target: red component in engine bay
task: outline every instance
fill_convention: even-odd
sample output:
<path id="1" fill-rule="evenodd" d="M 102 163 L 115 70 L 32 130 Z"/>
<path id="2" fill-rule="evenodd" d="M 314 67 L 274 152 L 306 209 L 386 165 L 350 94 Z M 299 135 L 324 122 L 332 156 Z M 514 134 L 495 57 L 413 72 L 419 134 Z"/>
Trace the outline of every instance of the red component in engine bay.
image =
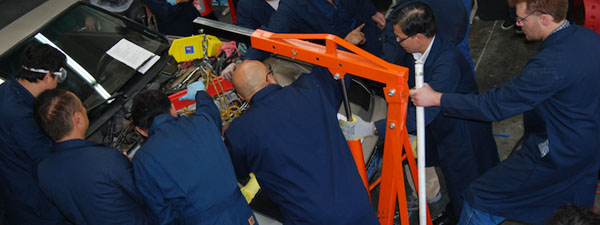
<path id="1" fill-rule="evenodd" d="M 218 94 L 217 93 L 221 94 L 229 90 L 233 89 L 233 85 L 231 81 L 226 80 L 219 76 L 219 77 L 214 78 L 213 81 L 216 84 L 221 83 L 223 90 L 219 90 L 222 88 L 218 85 L 217 86 L 218 91 L 214 89 L 216 88 L 212 85 L 206 85 L 207 87 L 206 93 L 213 97 Z M 169 96 L 170 101 L 172 102 L 175 108 L 175 110 L 179 111 L 181 109 L 190 105 L 195 104 L 195 102 L 191 100 L 187 100 L 179 101 L 179 98 L 185 96 L 187 93 L 187 89 L 186 89 Z"/>

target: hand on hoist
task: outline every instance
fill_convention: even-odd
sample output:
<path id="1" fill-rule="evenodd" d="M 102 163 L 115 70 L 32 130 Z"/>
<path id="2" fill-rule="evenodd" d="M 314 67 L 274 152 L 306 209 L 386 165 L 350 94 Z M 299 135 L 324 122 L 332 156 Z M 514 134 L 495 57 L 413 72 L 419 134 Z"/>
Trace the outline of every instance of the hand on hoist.
<path id="1" fill-rule="evenodd" d="M 185 96 L 179 98 L 179 101 L 188 100 L 195 100 L 195 98 L 196 92 L 201 91 L 205 91 L 205 87 L 204 83 L 200 80 L 199 80 L 192 83 L 187 86 L 187 92 Z"/>
<path id="2" fill-rule="evenodd" d="M 346 139 L 347 140 L 354 140 L 359 139 L 366 136 L 372 136 L 374 133 L 374 127 L 373 122 L 369 122 L 365 121 L 360 117 L 353 114 L 352 117 L 352 121 L 339 120 L 339 124 Z"/>

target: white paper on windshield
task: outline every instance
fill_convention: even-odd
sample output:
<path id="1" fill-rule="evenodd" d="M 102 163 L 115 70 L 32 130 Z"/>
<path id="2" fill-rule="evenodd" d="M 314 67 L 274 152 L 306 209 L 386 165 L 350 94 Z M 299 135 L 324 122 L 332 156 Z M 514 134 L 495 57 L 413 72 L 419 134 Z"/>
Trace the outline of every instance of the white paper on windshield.
<path id="1" fill-rule="evenodd" d="M 119 61 L 127 65 L 132 68 L 136 69 L 143 74 L 157 62 L 161 57 L 139 46 L 132 42 L 125 39 L 121 39 L 121 40 L 108 50 L 107 54 Z"/>

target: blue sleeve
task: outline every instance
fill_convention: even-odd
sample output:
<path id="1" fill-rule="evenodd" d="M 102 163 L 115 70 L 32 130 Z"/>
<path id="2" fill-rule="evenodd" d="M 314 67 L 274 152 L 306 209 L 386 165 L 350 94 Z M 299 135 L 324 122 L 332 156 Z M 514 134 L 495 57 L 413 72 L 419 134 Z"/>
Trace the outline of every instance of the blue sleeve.
<path id="1" fill-rule="evenodd" d="M 289 33 L 292 31 L 298 31 L 298 22 L 294 20 L 299 17 L 297 15 L 293 8 L 295 4 L 291 4 L 290 5 L 290 1 L 280 1 L 280 3 L 277 11 L 272 15 L 268 26 L 263 25 L 260 29 L 275 33 Z M 243 59 L 257 60 L 261 61 L 269 57 L 270 53 L 252 48 L 249 48 Z"/>
<path id="2" fill-rule="evenodd" d="M 533 59 L 525 67 L 521 74 L 501 87 L 493 89 L 485 93 L 478 95 L 443 94 L 441 100 L 442 112 L 446 115 L 462 118 L 489 121 L 498 121 L 530 110 L 556 93 L 564 79 L 564 75 L 558 73 L 550 66 L 545 64 L 539 60 Z"/>
<path id="3" fill-rule="evenodd" d="M 220 113 L 218 109 L 214 103 L 212 98 L 205 92 L 207 91 L 198 91 L 195 96 L 196 102 L 196 111 L 193 116 L 197 116 L 202 114 L 206 114 L 213 119 L 218 130 L 221 131 L 222 126 L 222 122 Z"/>
<path id="4" fill-rule="evenodd" d="M 115 149 L 110 149 L 106 151 L 114 151 L 114 154 L 110 155 L 112 156 L 111 162 L 112 162 L 108 168 L 109 169 L 108 174 L 111 176 L 114 183 L 119 185 L 129 196 L 133 200 L 138 203 L 139 207 L 144 208 L 146 207 L 143 198 L 136 187 L 134 183 L 133 172 L 133 168 L 130 161 L 121 153 Z"/>
<path id="5" fill-rule="evenodd" d="M 396 41 L 396 36 L 393 30 L 393 25 L 391 22 L 391 16 L 386 19 L 386 25 L 384 29 L 382 37 L 383 41 L 383 55 L 382 59 L 390 63 L 401 65 L 401 60 L 407 53 L 400 46 Z M 385 138 L 387 119 L 383 119 L 378 121 L 374 122 L 375 127 L 378 134 L 379 139 L 383 139 Z M 398 9 L 395 8 L 390 15 L 391 15 Z"/>
<path id="6" fill-rule="evenodd" d="M 173 6 L 169 4 L 166 0 L 142 0 L 148 7 L 150 10 L 156 17 L 161 18 L 166 21 L 171 21 L 177 17 L 177 15 L 181 13 L 184 9 L 184 4 L 191 4 L 192 0 L 188 3 L 181 3 Z"/>
<path id="7" fill-rule="evenodd" d="M 456 59 L 453 54 L 445 54 L 442 52 L 435 62 L 431 63 L 432 69 L 426 68 L 425 71 L 431 73 L 424 76 L 430 78 L 425 80 L 434 90 L 444 93 L 452 93 L 457 90 L 460 80 L 462 72 Z M 406 122 L 406 128 L 409 133 L 414 133 L 416 130 L 416 108 L 410 101 L 408 104 Z M 440 107 L 425 107 L 425 125 L 427 126 L 431 121 L 437 117 L 441 110 Z M 385 123 L 380 121 L 379 127 L 376 122 L 376 129 L 379 135 L 385 135 Z M 458 56 L 462 58 L 462 55 Z M 383 128 L 383 130 L 379 129 Z"/>
<path id="8" fill-rule="evenodd" d="M 407 54 L 403 48 L 398 44 L 396 40 L 396 36 L 393 29 L 393 25 L 391 22 L 391 16 L 386 19 L 386 25 L 383 32 L 382 36 L 383 42 L 383 55 L 382 59 L 383 59 L 390 63 L 401 65 L 402 60 Z M 395 9 L 392 13 L 396 11 Z"/>
<path id="9" fill-rule="evenodd" d="M 242 58 L 244 59 L 253 60 L 257 60 L 262 61 L 270 56 L 271 53 L 260 50 L 253 48 L 249 48 L 246 53 L 246 55 Z"/>
<path id="10" fill-rule="evenodd" d="M 467 12 L 467 10 L 462 2 L 458 1 L 432 1 L 433 9 L 436 19 L 441 22 L 438 23 L 438 31 L 437 33 L 444 37 L 444 39 L 456 46 L 464 39 L 470 22 L 469 19 L 470 16 Z"/>
<path id="11" fill-rule="evenodd" d="M 161 192 L 159 184 L 151 174 L 162 174 L 162 176 L 167 177 L 155 162 L 151 157 L 146 157 L 142 151 L 138 151 L 134 157 L 133 162 L 135 183 L 137 188 L 145 200 L 156 222 L 161 225 L 172 224 L 175 222 L 175 216 L 172 207 L 165 199 Z"/>
<path id="12" fill-rule="evenodd" d="M 256 29 L 260 27 L 261 25 L 257 20 L 253 18 L 252 12 L 253 12 L 252 2 L 249 0 L 240 0 L 237 5 L 237 10 L 236 8 L 237 18 L 236 25 L 247 28 L 252 29 Z"/>
<path id="13" fill-rule="evenodd" d="M 362 7 L 358 9 L 365 11 L 364 12 L 368 15 L 369 20 L 376 12 L 377 14 L 377 10 L 373 4 L 371 0 L 360 0 L 358 1 L 362 1 Z"/>
<path id="14" fill-rule="evenodd" d="M 302 74 L 292 85 L 305 88 L 320 88 L 321 92 L 331 105 L 337 109 L 340 105 L 343 97 L 342 86 L 339 80 L 335 80 L 329 70 L 326 68 L 318 66 L 313 66 L 311 73 L 307 74 Z M 344 80 L 347 90 L 351 83 L 352 75 L 347 74 L 344 76 Z"/>
<path id="15" fill-rule="evenodd" d="M 443 54 L 432 63 L 433 68 L 424 70 L 431 73 L 424 76 L 431 79 L 425 80 L 434 90 L 443 93 L 453 93 L 457 90 L 460 80 L 462 71 L 459 66 L 458 60 L 462 60 L 462 58 L 457 60 L 454 56 L 463 57 L 462 55 L 456 55 L 440 53 Z M 407 112 L 406 125 L 408 133 L 412 133 L 416 131 L 416 107 L 409 101 Z M 441 110 L 440 107 L 425 107 L 425 125 L 427 126 L 434 119 L 435 119 Z"/>
<path id="16" fill-rule="evenodd" d="M 54 142 L 41 131 L 38 127 L 34 120 L 31 116 L 28 116 L 23 119 L 19 121 L 15 121 L 10 125 L 13 127 L 12 131 L 14 139 L 18 146 L 25 151 L 25 154 L 37 165 L 44 159 L 49 155 L 53 147 Z"/>
<path id="17" fill-rule="evenodd" d="M 230 127 L 225 131 L 225 137 L 224 141 L 227 148 L 229 152 L 233 167 L 237 178 L 240 179 L 247 178 L 250 171 L 248 160 L 248 155 L 247 153 L 248 149 L 245 149 L 241 143 L 244 139 L 240 137 L 236 137 L 236 132 L 230 132 L 233 131 L 238 131 L 233 122 Z M 236 140 L 232 141 L 229 140 Z"/>
<path id="18" fill-rule="evenodd" d="M 379 138 L 379 139 L 383 139 L 385 138 L 386 130 L 387 119 L 382 119 L 378 121 L 376 121 L 375 120 L 374 125 Z"/>
<path id="19" fill-rule="evenodd" d="M 394 63 L 394 61 L 397 57 L 396 56 L 398 53 L 398 48 L 400 48 L 399 44 L 396 41 L 396 36 L 393 30 L 393 24 L 391 24 L 391 21 L 389 16 L 386 20 L 386 25 L 383 32 L 382 36 L 383 42 L 383 55 L 382 59 L 386 60 L 387 62 Z"/>
<path id="20" fill-rule="evenodd" d="M 386 25 L 384 29 L 382 37 L 383 41 L 383 55 L 382 59 L 390 63 L 401 65 L 401 60 L 407 53 L 399 45 L 396 41 L 396 36 L 393 30 L 393 25 L 391 22 L 391 16 L 386 19 Z M 381 119 L 383 120 L 375 121 L 374 123 L 379 139 L 385 139 L 387 119 Z M 395 8 L 390 15 L 391 15 L 396 11 Z"/>

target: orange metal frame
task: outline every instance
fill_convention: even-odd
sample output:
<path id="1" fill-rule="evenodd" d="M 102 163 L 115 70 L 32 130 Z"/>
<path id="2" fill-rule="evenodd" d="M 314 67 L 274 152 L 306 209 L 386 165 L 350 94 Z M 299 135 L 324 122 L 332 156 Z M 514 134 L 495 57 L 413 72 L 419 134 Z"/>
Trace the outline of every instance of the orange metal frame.
<path id="1" fill-rule="evenodd" d="M 381 177 L 369 185 L 366 180 L 366 174 L 361 146 L 360 144 L 349 142 L 354 157 L 365 186 L 369 192 L 380 184 L 380 190 L 377 214 L 381 225 L 389 225 L 393 224 L 395 209 L 398 202 L 401 224 L 408 225 L 409 221 L 407 208 L 403 166 L 403 161 L 407 160 L 415 185 L 418 185 L 417 178 L 417 169 L 414 156 L 412 152 L 405 122 L 409 89 L 407 84 L 408 76 L 408 69 L 387 62 L 357 47 L 334 35 L 326 34 L 291 34 L 273 33 L 258 29 L 251 35 L 251 44 L 253 48 L 274 53 L 302 61 L 329 68 L 330 72 L 341 79 L 348 73 L 357 76 L 380 82 L 385 84 L 384 91 L 388 105 L 386 134 Z M 325 46 L 309 42 L 303 40 L 325 40 Z M 432 225 L 431 220 L 428 209 L 427 214 L 427 224 Z M 347 51 L 339 50 L 338 45 L 348 50 Z"/>

